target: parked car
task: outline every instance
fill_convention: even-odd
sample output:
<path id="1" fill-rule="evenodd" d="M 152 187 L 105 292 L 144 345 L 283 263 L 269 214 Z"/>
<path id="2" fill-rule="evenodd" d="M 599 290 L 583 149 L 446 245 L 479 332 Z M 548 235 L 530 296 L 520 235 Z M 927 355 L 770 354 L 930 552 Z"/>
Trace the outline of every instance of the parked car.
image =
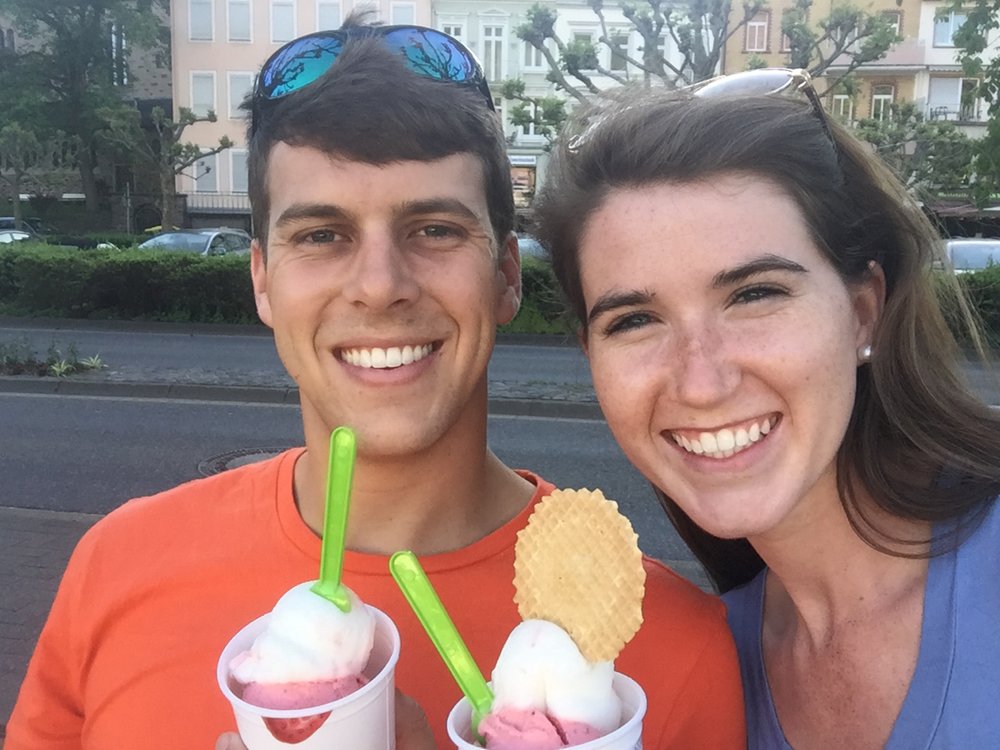
<path id="1" fill-rule="evenodd" d="M 976 238 L 950 239 L 945 242 L 945 255 L 955 273 L 964 273 L 983 269 L 993 265 L 1000 265 L 1000 239 Z"/>
<path id="2" fill-rule="evenodd" d="M 213 256 L 249 253 L 252 238 L 243 230 L 228 228 L 202 228 L 167 232 L 155 236 L 138 245 L 138 249 L 171 252 L 194 253 L 206 256 Z"/>
<path id="3" fill-rule="evenodd" d="M 19 230 L 43 237 L 49 235 L 57 234 L 58 230 L 47 224 L 37 217 L 22 217 L 20 229 L 16 225 L 16 219 L 12 216 L 4 216 L 0 218 L 0 230 Z"/>
<path id="4" fill-rule="evenodd" d="M 17 242 L 37 240 L 37 237 L 31 233 L 20 230 L 8 229 L 10 230 L 0 230 L 0 244 L 11 244 Z"/>

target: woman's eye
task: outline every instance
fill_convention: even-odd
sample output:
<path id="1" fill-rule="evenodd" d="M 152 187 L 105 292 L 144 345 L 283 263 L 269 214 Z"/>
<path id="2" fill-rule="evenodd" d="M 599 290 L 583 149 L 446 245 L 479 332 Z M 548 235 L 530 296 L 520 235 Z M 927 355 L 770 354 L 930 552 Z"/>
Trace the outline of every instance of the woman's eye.
<path id="1" fill-rule="evenodd" d="M 746 304 L 764 300 L 769 298 L 788 295 L 786 290 L 775 286 L 765 285 L 756 285 L 738 290 L 733 296 L 731 301 L 735 304 Z"/>
<path id="2" fill-rule="evenodd" d="M 615 318 L 604 328 L 604 336 L 610 336 L 638 329 L 653 321 L 653 316 L 648 313 L 642 312 L 632 312 Z"/>

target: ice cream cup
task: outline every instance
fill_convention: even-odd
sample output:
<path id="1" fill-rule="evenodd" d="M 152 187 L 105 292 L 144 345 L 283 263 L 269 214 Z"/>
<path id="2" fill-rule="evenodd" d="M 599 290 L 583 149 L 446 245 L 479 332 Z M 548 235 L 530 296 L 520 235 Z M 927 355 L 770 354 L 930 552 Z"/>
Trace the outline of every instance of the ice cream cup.
<path id="1" fill-rule="evenodd" d="M 236 655 L 248 649 L 254 640 L 266 627 L 270 614 L 266 614 L 247 625 L 234 636 L 222 652 L 217 669 L 217 678 L 222 692 L 232 705 L 239 733 L 248 750 L 287 750 L 291 747 L 301 750 L 395 750 L 394 673 L 400 650 L 399 634 L 392 620 L 380 610 L 369 606 L 376 622 L 373 647 L 367 666 L 363 671 L 369 682 L 353 693 L 338 700 L 309 708 L 282 710 L 262 708 L 246 702 L 239 697 L 239 685 L 230 676 L 229 664 Z M 275 737 L 267 725 L 268 719 L 304 719 L 329 712 L 328 716 L 310 736 L 292 745 Z"/>
<path id="2" fill-rule="evenodd" d="M 615 673 L 613 683 L 614 690 L 622 702 L 623 723 L 619 728 L 600 738 L 581 744 L 573 746 L 573 750 L 642 750 L 642 723 L 647 707 L 647 700 L 644 692 L 640 685 L 629 677 L 620 673 Z M 471 708 L 467 699 L 462 698 L 452 709 L 447 719 L 447 730 L 450 738 L 458 750 L 481 750 L 481 745 L 475 743 L 471 738 Z"/>

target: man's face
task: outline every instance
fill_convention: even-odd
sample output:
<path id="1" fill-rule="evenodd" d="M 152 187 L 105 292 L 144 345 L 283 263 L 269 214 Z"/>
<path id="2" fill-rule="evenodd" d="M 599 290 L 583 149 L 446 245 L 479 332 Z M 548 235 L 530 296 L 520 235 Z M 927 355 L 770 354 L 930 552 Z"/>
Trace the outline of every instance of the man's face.
<path id="1" fill-rule="evenodd" d="M 429 162 L 408 161 L 379 166 L 337 158 L 317 149 L 279 143 L 272 149 L 268 163 L 269 223 L 266 261 L 256 242 L 252 252 L 252 276 L 259 315 L 274 331 L 278 353 L 300 389 L 307 440 L 312 431 L 318 439 L 340 424 L 352 427 L 358 435 L 359 453 L 386 457 L 421 452 L 463 425 L 485 424 L 487 367 L 497 326 L 514 318 L 520 299 L 520 272 L 514 236 L 497 249 L 488 216 L 481 163 L 472 155 L 460 154 Z"/>

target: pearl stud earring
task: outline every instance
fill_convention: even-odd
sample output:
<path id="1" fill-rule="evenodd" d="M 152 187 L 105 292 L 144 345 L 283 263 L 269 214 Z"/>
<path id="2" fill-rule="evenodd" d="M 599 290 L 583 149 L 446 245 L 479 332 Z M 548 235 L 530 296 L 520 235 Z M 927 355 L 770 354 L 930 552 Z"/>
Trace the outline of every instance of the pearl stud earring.
<path id="1" fill-rule="evenodd" d="M 859 348 L 858 353 L 858 358 L 860 363 L 866 363 L 870 361 L 872 353 L 872 349 L 871 345 L 866 345 Z"/>

